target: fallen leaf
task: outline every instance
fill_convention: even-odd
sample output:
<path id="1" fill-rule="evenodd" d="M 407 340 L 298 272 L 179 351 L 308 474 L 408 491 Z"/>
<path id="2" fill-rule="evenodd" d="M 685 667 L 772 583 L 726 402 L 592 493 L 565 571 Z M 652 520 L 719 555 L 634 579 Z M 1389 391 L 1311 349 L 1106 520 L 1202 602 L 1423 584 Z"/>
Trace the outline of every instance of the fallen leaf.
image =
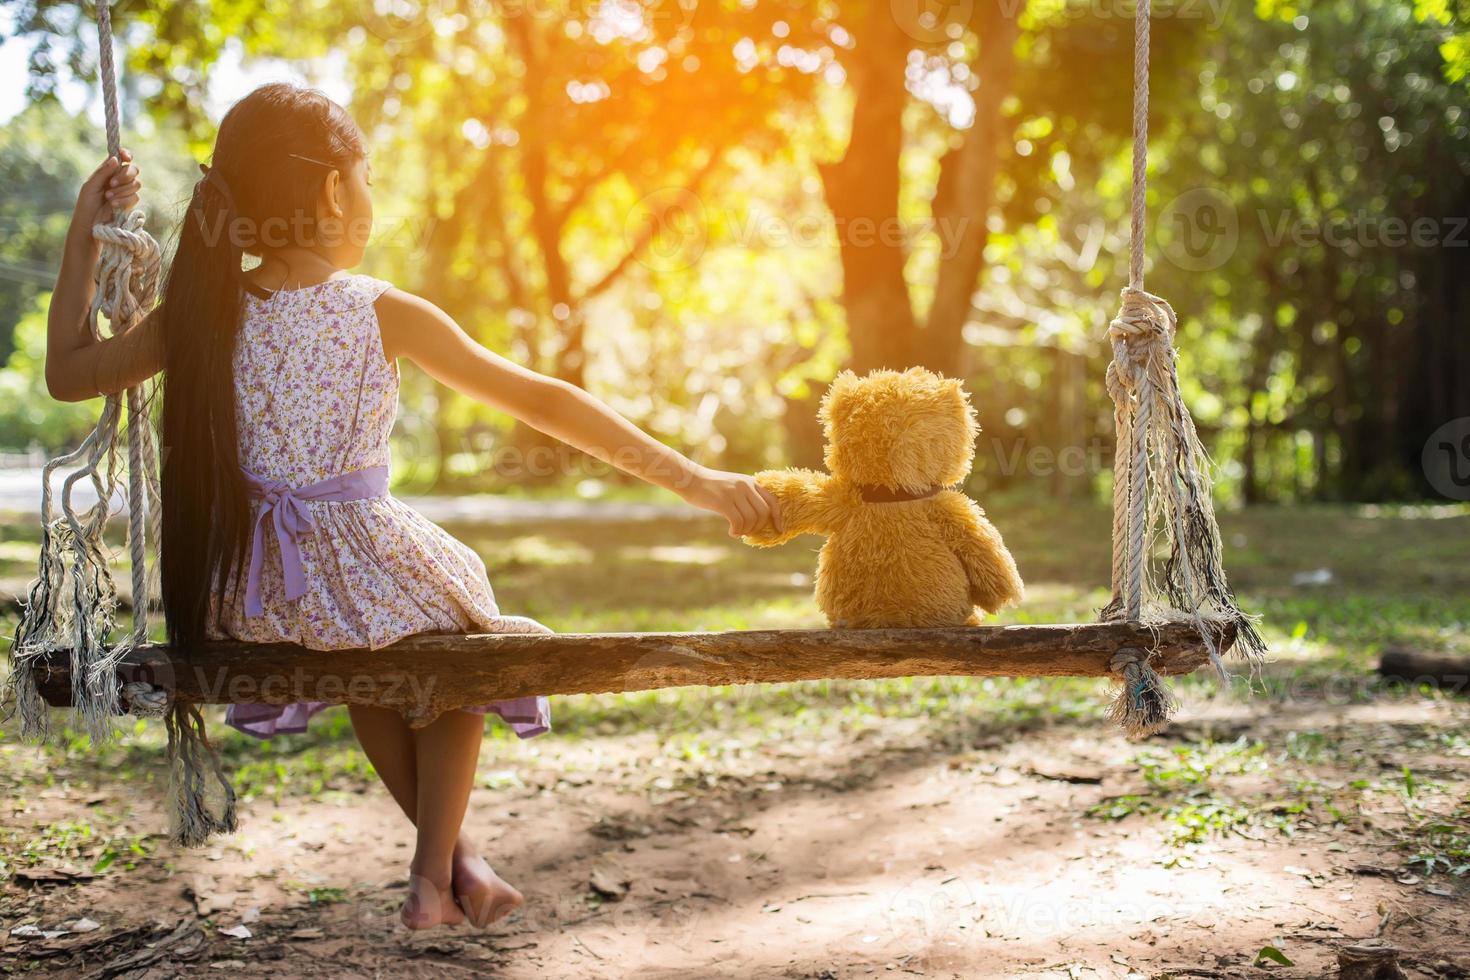
<path id="1" fill-rule="evenodd" d="M 589 880 L 590 888 L 599 895 L 609 900 L 616 901 L 626 896 L 629 890 L 630 882 L 621 878 L 617 873 L 605 868 L 600 868 L 593 871 Z"/>
<path id="2" fill-rule="evenodd" d="M 248 927 L 242 924 L 234 927 L 224 928 L 218 930 L 221 935 L 236 939 L 243 940 L 252 938 L 252 932 Z"/>
<path id="3" fill-rule="evenodd" d="M 1103 782 L 1105 774 L 1099 770 L 1037 764 L 1033 763 L 1022 768 L 1022 772 L 1041 779 L 1084 785 L 1097 785 Z"/>
<path id="4" fill-rule="evenodd" d="M 1257 953 L 1253 965 L 1262 966 L 1269 961 L 1284 966 L 1294 966 L 1293 962 L 1278 948 L 1268 945 L 1260 949 Z"/>

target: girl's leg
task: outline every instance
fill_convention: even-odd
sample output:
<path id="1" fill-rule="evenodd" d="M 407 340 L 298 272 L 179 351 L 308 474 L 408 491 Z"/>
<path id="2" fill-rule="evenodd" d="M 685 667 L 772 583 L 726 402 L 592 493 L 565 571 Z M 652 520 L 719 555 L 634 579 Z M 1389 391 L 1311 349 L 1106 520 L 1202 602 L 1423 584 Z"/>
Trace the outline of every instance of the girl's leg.
<path id="1" fill-rule="evenodd" d="M 352 705 L 349 710 L 360 743 L 390 793 L 408 818 L 416 825 L 419 806 L 419 788 L 416 734 L 395 710 Z M 454 894 L 474 925 L 482 928 L 520 906 L 523 900 L 518 891 L 498 877 L 461 830 L 457 838 L 452 861 L 452 886 Z M 474 753 L 477 758 L 483 723 L 481 717 L 461 712 L 452 712 L 475 719 L 476 727 Z"/>
<path id="2" fill-rule="evenodd" d="M 411 866 L 411 891 L 432 887 L 442 901 L 445 896 L 453 902 L 453 860 L 475 775 L 483 733 L 483 718 L 464 712 L 450 711 L 414 733 L 416 771 L 418 776 L 416 806 L 417 843 Z M 462 918 L 457 909 L 436 919 L 431 908 L 415 915 L 405 908 L 404 919 L 411 927 L 424 928 Z"/>
<path id="3" fill-rule="evenodd" d="M 349 705 L 349 713 L 358 741 L 381 780 L 410 821 L 415 821 L 417 805 L 417 779 L 413 732 L 402 716 L 392 709 L 367 706 Z"/>
<path id="4" fill-rule="evenodd" d="M 359 742 L 384 784 L 411 822 L 415 823 L 418 804 L 418 759 L 414 733 L 398 713 L 390 709 L 362 706 L 350 706 L 349 711 Z M 439 880 L 423 874 L 412 864 L 410 868 L 409 892 L 400 914 L 403 923 L 412 929 L 426 929 L 441 925 L 456 925 L 464 920 L 452 894 L 449 879 Z"/>
<path id="5" fill-rule="evenodd" d="M 454 850 L 464 818 L 473 784 L 483 737 L 483 718 L 466 712 L 449 711 L 414 733 L 417 786 L 416 812 L 417 846 L 414 861 L 416 871 L 448 884 Z"/>

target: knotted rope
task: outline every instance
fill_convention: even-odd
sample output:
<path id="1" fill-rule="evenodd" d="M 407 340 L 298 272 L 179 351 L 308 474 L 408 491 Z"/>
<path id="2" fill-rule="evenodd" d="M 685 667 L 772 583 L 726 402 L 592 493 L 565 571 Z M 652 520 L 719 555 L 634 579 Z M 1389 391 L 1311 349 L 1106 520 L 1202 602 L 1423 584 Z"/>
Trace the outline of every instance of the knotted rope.
<path id="1" fill-rule="evenodd" d="M 234 828 L 233 795 L 205 739 L 196 708 L 172 703 L 168 690 L 142 681 L 119 685 L 116 666 L 130 651 L 148 640 L 151 581 L 147 548 L 149 536 L 159 539 L 159 470 L 148 392 L 140 385 L 107 397 L 97 426 L 76 450 L 47 463 L 43 470 L 41 565 L 16 633 L 6 694 L 20 716 L 23 736 L 40 740 L 48 734 L 48 715 L 33 675 L 37 660 L 61 651 L 70 651 L 74 719 L 95 743 L 115 736 L 114 718 L 125 709 L 146 717 L 169 717 L 169 755 L 174 791 L 174 837 L 183 844 L 201 844 L 212 832 Z M 161 249 L 145 228 L 145 212 L 116 210 L 91 230 L 100 247 L 88 324 L 94 341 L 102 341 L 101 317 L 108 321 L 113 337 L 134 329 L 155 306 L 161 273 Z M 132 626 L 126 637 L 110 645 L 117 600 L 104 533 L 111 501 L 118 486 L 119 421 L 125 396 L 127 409 L 128 542 L 131 560 Z M 118 158 L 121 146 L 110 9 L 107 0 L 99 0 L 96 9 L 101 77 L 109 154 Z M 73 500 L 73 489 L 83 480 L 90 481 L 98 502 L 81 512 Z M 60 516 L 56 513 L 52 479 L 57 471 L 75 468 L 63 482 Z M 224 802 L 211 809 L 205 797 L 210 768 Z"/>
<path id="2" fill-rule="evenodd" d="M 1122 648 L 1114 655 L 1109 668 L 1122 679 L 1122 684 L 1108 710 L 1108 717 L 1119 725 L 1128 736 L 1136 738 L 1156 732 L 1165 726 L 1177 707 L 1177 702 L 1160 675 L 1149 664 L 1149 652 L 1136 648 Z"/>
<path id="3" fill-rule="evenodd" d="M 1128 286 L 1122 290 L 1121 310 L 1108 326 L 1113 355 L 1105 383 L 1114 407 L 1116 440 L 1112 536 L 1112 600 L 1103 611 L 1103 618 L 1142 621 L 1146 614 L 1163 618 L 1189 616 L 1199 629 L 1218 674 L 1228 681 L 1215 633 L 1219 620 L 1235 624 L 1238 647 L 1253 660 L 1266 652 L 1252 620 L 1239 609 L 1224 575 L 1220 537 L 1212 505 L 1209 461 L 1180 392 L 1174 343 L 1178 318 L 1168 302 L 1144 289 L 1150 0 L 1138 0 L 1135 25 L 1131 222 Z M 1147 658 L 1125 657 L 1112 666 L 1124 678 L 1124 688 L 1111 713 L 1133 734 L 1157 729 L 1174 709 L 1174 701 L 1160 677 L 1147 667 Z M 1161 534 L 1169 545 L 1159 584 L 1150 565 L 1154 535 Z M 1162 592 L 1168 606 L 1145 609 L 1146 600 Z"/>

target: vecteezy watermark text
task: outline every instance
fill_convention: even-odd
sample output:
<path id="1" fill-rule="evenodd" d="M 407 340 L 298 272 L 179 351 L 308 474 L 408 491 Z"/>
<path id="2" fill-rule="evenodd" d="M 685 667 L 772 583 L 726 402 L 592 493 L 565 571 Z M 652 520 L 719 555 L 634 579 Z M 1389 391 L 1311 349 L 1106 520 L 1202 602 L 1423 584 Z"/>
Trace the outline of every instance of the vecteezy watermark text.
<path id="1" fill-rule="evenodd" d="M 394 247 L 423 251 L 427 246 L 435 226 L 433 218 L 420 215 L 361 218 L 349 220 L 316 217 L 302 210 L 288 216 L 274 216 L 261 220 L 219 212 L 207 216 L 196 211 L 186 219 L 195 222 L 206 245 L 213 248 L 224 242 L 242 251 L 256 255 L 263 249 L 277 249 L 293 246 L 315 248 L 364 247 Z"/>
<path id="2" fill-rule="evenodd" d="M 1167 259 L 1181 269 L 1192 272 L 1209 271 L 1223 266 L 1236 252 L 1244 235 L 1251 229 L 1266 248 L 1275 249 L 1290 246 L 1300 249 L 1326 248 L 1343 251 L 1408 248 L 1470 248 L 1470 216 L 1460 215 L 1404 217 L 1372 213 L 1365 209 L 1311 217 L 1289 209 L 1254 208 L 1243 212 L 1225 192 L 1214 188 L 1193 188 L 1179 195 L 1162 210 L 1155 227 L 1160 246 Z"/>
<path id="3" fill-rule="evenodd" d="M 380 674 L 326 672 L 298 667 L 291 671 L 253 675 L 220 667 L 210 671 L 197 666 L 192 668 L 197 688 L 208 703 L 284 703 L 302 701 L 315 701 L 331 703 L 369 703 L 429 707 L 438 684 L 438 675 L 409 671 Z"/>

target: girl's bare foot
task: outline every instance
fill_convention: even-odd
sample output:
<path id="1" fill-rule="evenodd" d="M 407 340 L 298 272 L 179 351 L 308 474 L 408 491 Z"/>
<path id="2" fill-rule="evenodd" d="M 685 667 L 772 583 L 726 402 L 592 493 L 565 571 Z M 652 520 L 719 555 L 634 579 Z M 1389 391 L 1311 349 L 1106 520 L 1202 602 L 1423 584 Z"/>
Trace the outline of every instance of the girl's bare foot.
<path id="1" fill-rule="evenodd" d="M 418 930 L 432 929 L 441 926 L 454 926 L 463 924 L 464 917 L 456 901 L 453 887 L 442 887 L 426 876 L 411 872 L 409 882 L 409 891 L 400 913 L 401 920 L 409 929 Z"/>
<path id="2" fill-rule="evenodd" d="M 483 929 L 520 907 L 524 900 L 520 892 L 500 878 L 483 858 L 467 846 L 457 847 L 453 860 L 453 892 L 470 923 L 477 928 Z"/>

